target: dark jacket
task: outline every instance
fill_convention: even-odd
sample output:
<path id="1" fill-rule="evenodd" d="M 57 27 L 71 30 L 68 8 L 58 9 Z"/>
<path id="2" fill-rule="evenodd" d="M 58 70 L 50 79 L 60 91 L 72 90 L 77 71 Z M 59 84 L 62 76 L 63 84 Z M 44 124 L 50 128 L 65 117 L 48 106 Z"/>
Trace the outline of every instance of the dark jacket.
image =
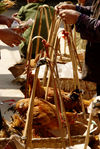
<path id="1" fill-rule="evenodd" d="M 82 78 L 83 80 L 90 81 L 98 83 L 100 83 L 100 0 L 96 0 L 92 7 L 77 7 L 77 10 L 81 12 L 82 14 L 80 15 L 76 24 L 76 31 L 79 32 L 82 38 L 82 39 L 86 39 L 87 41 L 86 51 L 84 65 L 83 64 Z M 99 2 L 97 3 L 99 4 L 95 5 L 97 1 Z M 94 10 L 96 10 L 95 14 L 94 11 Z"/>

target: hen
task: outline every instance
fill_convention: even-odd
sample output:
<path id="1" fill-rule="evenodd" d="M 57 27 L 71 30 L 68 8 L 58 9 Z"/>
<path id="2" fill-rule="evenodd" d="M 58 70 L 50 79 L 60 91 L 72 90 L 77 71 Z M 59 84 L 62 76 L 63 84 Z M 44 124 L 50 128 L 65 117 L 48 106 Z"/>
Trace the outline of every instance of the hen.
<path id="1" fill-rule="evenodd" d="M 41 137 L 46 137 L 53 136 L 53 133 L 51 136 L 51 133 L 49 133 L 55 130 L 59 129 L 58 119 L 57 117 L 56 106 L 52 104 L 47 101 L 43 100 L 44 99 L 38 98 L 36 97 L 34 100 L 33 117 L 33 130 L 34 128 L 37 134 L 40 134 Z M 23 120 L 27 119 L 26 118 L 26 114 L 28 109 L 29 103 L 29 98 L 25 99 L 22 99 L 17 102 L 15 107 L 14 107 L 19 114 L 20 117 L 19 119 L 16 115 L 14 116 L 13 117 L 12 125 L 17 128 L 21 126 L 23 126 L 24 129 L 24 126 L 22 122 Z M 74 122 L 77 116 L 77 114 L 76 113 L 66 112 L 66 115 L 70 124 Z M 22 119 L 22 121 L 20 120 L 19 123 L 17 123 L 18 121 L 21 117 Z M 62 117 L 61 120 L 62 122 Z M 17 119 L 17 122 L 16 121 Z"/>

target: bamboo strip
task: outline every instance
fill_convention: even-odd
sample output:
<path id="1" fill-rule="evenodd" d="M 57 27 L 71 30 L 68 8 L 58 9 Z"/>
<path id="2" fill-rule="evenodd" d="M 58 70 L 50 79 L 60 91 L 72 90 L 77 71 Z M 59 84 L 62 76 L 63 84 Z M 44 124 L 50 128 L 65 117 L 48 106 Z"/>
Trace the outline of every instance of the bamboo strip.
<path id="1" fill-rule="evenodd" d="M 30 51 L 30 48 L 32 44 L 32 37 L 34 29 L 35 26 L 38 13 L 38 12 L 37 10 L 34 21 L 31 32 L 28 45 L 27 52 L 27 56 L 26 60 L 29 61 L 27 60 L 31 59 L 31 55 L 32 51 Z"/>
<path id="2" fill-rule="evenodd" d="M 42 23 L 43 10 L 43 6 L 41 6 L 39 7 L 40 13 L 40 18 L 38 31 L 38 35 L 36 36 L 40 36 Z M 37 55 L 39 50 L 39 43 L 40 39 L 38 37 L 36 47 L 36 51 L 35 55 Z"/>
<path id="3" fill-rule="evenodd" d="M 91 111 L 89 115 L 89 118 L 87 130 L 87 134 L 85 140 L 85 142 L 84 149 L 88 149 L 87 148 L 89 141 L 90 128 L 92 119 L 92 114 L 93 106 L 91 106 Z"/>
<path id="4" fill-rule="evenodd" d="M 69 146 L 69 142 L 68 138 L 64 137 L 63 138 L 61 137 L 55 137 L 57 138 L 52 137 L 50 138 L 32 138 L 32 148 L 44 148 L 42 147 L 47 148 L 62 148 L 63 146 L 63 141 L 65 144 L 67 148 Z M 72 136 L 72 139 L 73 145 L 79 144 L 83 144 L 85 140 L 85 136 Z M 10 138 L 0 138 L 0 148 L 3 148 L 10 140 Z M 21 138 L 22 141 L 25 141 L 25 139 Z M 92 136 L 89 136 L 90 139 Z"/>
<path id="5" fill-rule="evenodd" d="M 61 117 L 60 117 L 60 107 L 59 106 L 58 100 L 59 98 L 58 98 L 58 91 L 57 91 L 57 87 L 56 87 L 56 78 L 54 78 L 53 70 L 54 68 L 53 69 L 49 61 L 49 66 L 52 74 L 52 79 L 53 79 L 53 87 L 54 87 L 54 101 L 55 101 L 56 109 L 57 109 L 57 117 L 58 117 L 59 127 L 61 131 L 61 135 L 63 139 L 63 135 L 65 134 L 66 137 L 66 131 L 63 130 L 63 125 L 61 121 Z M 62 142 L 63 143 L 63 147 L 65 148 L 65 143 L 64 142 Z M 63 130 L 63 131 L 62 130 Z"/>
<path id="6" fill-rule="evenodd" d="M 56 23 L 55 19 L 56 21 L 55 13 L 51 24 L 51 25 L 49 33 L 47 42 L 51 45 L 53 46 L 52 43 L 53 34 L 55 26 L 55 21 Z M 48 66 L 46 66 L 43 79 L 43 83 L 44 87 L 46 83 L 46 79 L 48 70 Z M 48 48 L 49 52 L 51 48 Z"/>
<path id="7" fill-rule="evenodd" d="M 24 137 L 26 137 L 27 138 L 25 144 L 25 149 L 28 149 L 26 148 L 31 147 L 32 143 L 31 145 L 32 141 L 31 143 L 32 139 L 32 127 L 33 117 L 33 113 L 34 101 L 36 88 L 37 80 L 39 69 L 40 68 L 36 68 L 34 80 L 32 92 L 30 99 L 29 106 L 27 114 L 27 118 L 24 131 Z"/>
<path id="8" fill-rule="evenodd" d="M 52 58 L 54 63 L 52 64 L 54 64 L 53 69 L 53 71 L 55 75 L 55 79 L 58 91 L 60 104 L 61 112 L 63 119 L 64 121 L 65 119 L 66 125 L 65 131 L 66 135 L 68 131 L 69 144 L 72 145 L 72 141 L 70 131 L 70 126 L 67 118 L 65 112 L 64 104 L 62 99 L 61 90 L 60 84 L 58 71 L 57 66 L 57 60 L 56 62 L 57 58 L 57 49 L 56 49 L 57 35 L 56 37 L 54 47 L 54 51 L 53 58 Z M 57 69 L 54 69 L 54 65 L 55 67 Z M 66 133 L 66 129 L 67 127 L 67 131 Z"/>
<path id="9" fill-rule="evenodd" d="M 69 141 L 70 147 L 72 145 L 72 141 L 70 131 L 70 126 L 68 120 L 68 119 L 65 114 L 65 110 L 62 98 L 61 93 L 60 85 L 59 81 L 59 77 L 57 69 L 57 64 L 56 67 L 56 73 L 54 70 L 55 74 L 55 79 L 58 91 L 59 95 L 60 104 L 61 108 L 61 112 L 62 116 L 66 123 L 66 126 L 65 131 L 67 135 L 66 129 L 67 127 Z"/>
<path id="10" fill-rule="evenodd" d="M 29 73 L 30 65 L 30 61 L 32 53 L 32 37 L 34 29 L 35 26 L 38 13 L 38 10 L 36 13 L 34 22 L 32 28 L 30 36 L 28 45 L 27 50 L 27 54 L 26 61 L 28 65 L 27 74 L 27 80 L 25 90 L 26 90 L 25 93 L 25 98 L 27 98 L 27 91 L 28 85 Z"/>
<path id="11" fill-rule="evenodd" d="M 49 24 L 47 12 L 46 8 L 44 6 L 44 11 L 46 20 L 46 24 L 48 33 L 49 33 L 49 28 L 50 30 Z"/>
<path id="12" fill-rule="evenodd" d="M 76 88 L 80 89 L 80 84 L 77 71 L 77 65 L 76 58 L 77 60 L 75 51 L 76 50 L 74 45 L 73 47 L 74 43 L 73 45 L 73 40 L 71 30 L 71 29 L 67 24 L 66 29 L 68 32 L 69 30 L 69 40 L 68 38 L 69 42 L 68 40 L 69 51 L 71 56 L 73 69 L 73 74 L 74 82 L 74 86 L 75 90 Z M 84 112 L 84 118 L 86 118 L 85 114 L 85 110 L 84 106 L 81 95 L 80 98 L 83 114 Z"/>
<path id="13" fill-rule="evenodd" d="M 74 82 L 74 86 L 75 90 L 78 86 L 79 89 L 80 87 L 77 71 L 77 65 L 75 57 L 73 47 L 72 45 L 71 34 L 70 28 L 67 24 L 65 30 L 69 32 L 69 34 L 70 34 L 68 38 L 70 39 L 68 39 L 69 41 L 68 40 L 69 51 L 71 56 L 73 69 L 73 74 Z"/>
<path id="14" fill-rule="evenodd" d="M 55 73 L 55 79 L 54 76 L 53 77 L 55 70 L 54 69 L 54 65 L 51 65 L 51 63 L 49 60 L 49 66 L 51 71 L 50 71 L 52 75 L 54 86 L 55 91 L 57 92 L 59 92 L 55 94 L 58 94 L 59 93 L 59 98 L 58 95 L 54 95 L 57 96 L 55 100 L 56 106 L 56 108 L 58 106 L 57 102 L 58 102 L 57 99 L 60 100 L 60 105 L 59 106 L 62 106 L 57 108 L 61 108 L 59 109 L 58 110 L 58 117 L 59 115 L 59 110 L 61 110 L 61 114 L 62 114 L 64 120 L 66 120 L 66 125 L 68 129 L 68 134 L 70 145 L 72 145 L 71 137 L 70 133 L 70 129 L 67 118 L 66 119 L 65 112 L 62 100 L 60 89 L 58 81 L 59 77 L 57 74 L 59 73 Z M 55 36 L 54 49 L 53 53 L 54 53 L 52 58 L 53 62 L 55 59 L 55 66 L 56 64 L 56 59 L 57 57 L 56 52 L 58 51 L 55 51 L 56 44 L 57 38 L 57 33 Z M 47 96 L 48 87 L 47 85 L 46 96 Z M 58 26 L 60 25 L 56 24 L 58 25 L 56 29 L 57 30 L 58 30 Z M 65 134 L 67 134 L 66 130 L 65 129 Z M 48 78 L 49 80 L 51 79 L 49 78 Z M 60 24 L 60 19 L 59 22 Z M 48 83 L 47 84 L 48 86 Z"/>
<path id="15" fill-rule="evenodd" d="M 54 41 L 56 42 L 57 38 L 57 32 L 59 28 L 60 22 L 61 20 L 58 18 L 56 21 L 54 31 L 52 37 L 52 45 L 54 45 Z M 51 72 L 49 72 L 49 74 L 47 84 L 47 88 L 46 92 L 45 99 L 47 98 L 47 93 L 50 82 L 51 74 Z M 52 50 L 50 54 L 50 55 L 51 60 L 52 62 L 54 57 L 52 55 L 54 54 Z M 55 39 L 56 40 L 54 40 L 54 39 Z M 51 59 L 51 57 L 52 57 L 52 58 Z"/>
<path id="16" fill-rule="evenodd" d="M 71 32 L 71 28 L 69 28 L 69 29 L 71 33 L 71 35 L 72 41 L 71 39 L 72 43 L 72 47 L 74 51 L 72 52 L 76 54 L 74 54 L 75 59 L 77 59 L 81 70 L 82 72 L 82 68 L 80 63 L 79 60 L 76 49 L 73 39 L 72 32 Z M 84 113 L 84 118 L 86 118 L 85 108 L 83 103 L 82 96 L 83 95 L 80 95 L 80 99 L 83 113 Z M 79 78 L 78 80 L 79 85 L 78 87 L 80 90 L 80 85 Z M 78 73 L 75 75 L 77 75 L 77 79 L 78 77 Z M 76 61 L 76 65 L 77 67 L 77 63 Z M 76 70 L 75 70 L 76 72 L 78 71 Z"/>

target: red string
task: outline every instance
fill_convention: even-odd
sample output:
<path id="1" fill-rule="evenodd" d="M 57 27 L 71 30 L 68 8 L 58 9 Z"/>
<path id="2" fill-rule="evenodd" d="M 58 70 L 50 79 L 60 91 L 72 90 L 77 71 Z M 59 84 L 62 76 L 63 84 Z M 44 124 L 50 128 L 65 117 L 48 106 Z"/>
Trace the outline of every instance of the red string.
<path id="1" fill-rule="evenodd" d="M 62 36 L 65 40 L 67 37 L 68 43 L 70 43 L 69 34 L 69 32 L 65 31 L 64 29 L 62 32 L 63 36 Z"/>
<path id="2" fill-rule="evenodd" d="M 42 41 L 44 47 L 46 51 L 46 56 L 49 57 L 49 53 L 48 49 L 50 46 L 49 42 L 48 44 L 47 42 L 44 38 Z"/>

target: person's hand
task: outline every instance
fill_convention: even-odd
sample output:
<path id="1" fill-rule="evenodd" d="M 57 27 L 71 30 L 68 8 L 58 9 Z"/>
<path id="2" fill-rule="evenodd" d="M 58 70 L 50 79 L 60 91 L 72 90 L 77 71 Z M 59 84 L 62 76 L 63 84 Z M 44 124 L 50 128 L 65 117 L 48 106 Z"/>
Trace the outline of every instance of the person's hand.
<path id="1" fill-rule="evenodd" d="M 76 6 L 70 3 L 70 4 L 63 2 L 61 3 L 59 3 L 59 4 L 55 6 L 55 9 L 56 13 L 59 13 L 60 10 L 65 9 L 69 9 L 76 10 Z"/>
<path id="2" fill-rule="evenodd" d="M 60 10 L 59 13 L 59 15 L 66 24 L 75 24 L 77 22 L 78 18 L 79 17 L 81 13 L 77 12 L 78 11 L 67 9 L 63 9 L 65 10 Z"/>
<path id="3" fill-rule="evenodd" d="M 11 26 L 14 21 L 17 21 L 20 25 L 21 21 L 21 20 L 17 18 L 13 17 L 9 17 L 2 15 L 0 15 L 0 24 L 7 25 L 8 27 L 12 27 Z"/>
<path id="4" fill-rule="evenodd" d="M 6 44 L 11 47 L 17 46 L 22 42 L 20 41 L 25 41 L 25 39 L 11 29 L 9 28 L 10 29 L 6 28 L 8 29 L 0 29 L 0 40 L 4 42 Z"/>
<path id="5" fill-rule="evenodd" d="M 18 33 L 19 34 L 21 34 L 25 32 L 25 30 L 29 28 L 29 26 L 27 25 L 24 26 L 23 24 L 23 26 L 14 28 L 12 28 L 10 29 Z"/>
<path id="6" fill-rule="evenodd" d="M 21 24 L 21 20 L 15 17 L 7 17 L 6 20 L 6 25 L 9 27 L 11 27 L 12 23 L 15 21 L 19 23 L 20 24 Z"/>

